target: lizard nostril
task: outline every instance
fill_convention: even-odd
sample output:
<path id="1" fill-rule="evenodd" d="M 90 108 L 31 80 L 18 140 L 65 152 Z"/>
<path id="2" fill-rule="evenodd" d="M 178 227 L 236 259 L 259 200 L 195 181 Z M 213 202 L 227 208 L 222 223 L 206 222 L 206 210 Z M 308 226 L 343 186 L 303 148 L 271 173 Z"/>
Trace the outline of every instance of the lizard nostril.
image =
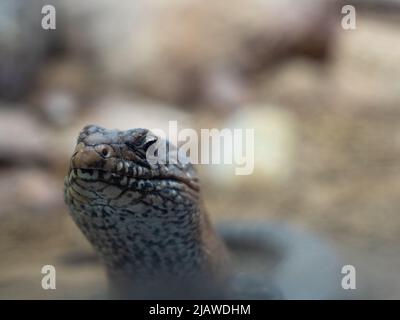
<path id="1" fill-rule="evenodd" d="M 72 164 L 74 168 L 85 169 L 87 169 L 97 167 L 97 162 L 101 159 L 99 155 L 95 152 L 94 152 L 89 149 L 90 150 L 78 150 L 74 155 L 72 158 Z"/>

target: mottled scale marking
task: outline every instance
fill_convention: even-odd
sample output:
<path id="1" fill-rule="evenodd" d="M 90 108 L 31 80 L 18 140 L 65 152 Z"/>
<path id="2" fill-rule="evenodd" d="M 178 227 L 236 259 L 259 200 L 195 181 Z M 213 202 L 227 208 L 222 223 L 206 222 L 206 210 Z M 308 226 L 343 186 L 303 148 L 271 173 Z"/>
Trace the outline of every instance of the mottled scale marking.
<path id="1" fill-rule="evenodd" d="M 69 172 L 65 180 L 65 201 L 69 207 L 72 218 L 100 255 L 113 279 L 129 279 L 125 283 L 135 283 L 139 279 L 145 279 L 170 276 L 183 278 L 205 276 L 211 283 L 224 276 L 225 249 L 210 227 L 207 217 L 200 211 L 198 181 L 196 172 L 190 163 L 164 164 L 150 164 L 145 160 L 146 147 L 161 140 L 145 129 L 136 129 L 125 131 L 109 130 L 96 126 L 86 126 L 79 135 L 76 148 L 72 157 Z"/>

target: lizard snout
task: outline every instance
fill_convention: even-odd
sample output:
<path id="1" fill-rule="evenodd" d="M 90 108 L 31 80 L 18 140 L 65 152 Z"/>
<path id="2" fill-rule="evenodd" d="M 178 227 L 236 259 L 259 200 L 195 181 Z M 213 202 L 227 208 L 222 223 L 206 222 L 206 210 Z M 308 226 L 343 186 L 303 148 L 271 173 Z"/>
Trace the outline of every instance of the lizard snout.
<path id="1" fill-rule="evenodd" d="M 97 152 L 93 146 L 86 146 L 82 143 L 79 143 L 76 147 L 71 159 L 71 167 L 75 169 L 98 169 L 102 168 L 103 164 L 103 159 L 101 155 Z"/>

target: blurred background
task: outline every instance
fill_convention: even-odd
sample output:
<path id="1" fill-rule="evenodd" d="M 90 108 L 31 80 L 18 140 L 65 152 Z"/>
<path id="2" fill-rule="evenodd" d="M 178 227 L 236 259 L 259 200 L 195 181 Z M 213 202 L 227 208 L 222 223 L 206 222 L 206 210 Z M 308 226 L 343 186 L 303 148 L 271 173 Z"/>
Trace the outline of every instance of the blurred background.
<path id="1" fill-rule="evenodd" d="M 353 0 L 357 15 L 355 31 L 342 29 L 341 2 L 332 0 L 250 0 L 246 1 L 144 0 L 114 2 L 102 0 L 48 0 L 44 1 L 2 0 L 0 8 L 0 298 L 97 298 L 103 296 L 106 286 L 105 276 L 99 263 L 86 257 L 92 250 L 69 216 L 63 201 L 63 180 L 78 132 L 85 125 L 91 123 L 111 128 L 126 129 L 138 127 L 168 128 L 168 120 L 177 120 L 181 128 L 255 128 L 255 172 L 249 176 L 235 176 L 231 167 L 220 165 L 200 166 L 204 200 L 213 221 L 225 220 L 281 221 L 315 234 L 331 244 L 345 264 L 353 264 L 357 270 L 357 287 L 365 298 L 400 299 L 400 164 L 400 0 Z M 57 291 L 41 289 L 41 267 L 47 264 L 55 265 L 57 272 Z M 41 26 L 43 6 L 49 4 L 56 8 L 56 30 L 44 30 Z"/>

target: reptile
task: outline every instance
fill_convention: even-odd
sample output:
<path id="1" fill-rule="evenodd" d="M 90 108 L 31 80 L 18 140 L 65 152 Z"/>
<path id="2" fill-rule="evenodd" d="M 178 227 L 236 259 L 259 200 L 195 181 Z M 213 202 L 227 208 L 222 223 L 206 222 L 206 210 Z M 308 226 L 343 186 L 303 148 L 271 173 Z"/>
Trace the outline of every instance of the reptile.
<path id="1" fill-rule="evenodd" d="M 284 291 L 286 298 L 291 298 L 292 289 L 278 288 L 270 278 L 267 270 L 246 272 L 239 271 L 231 247 L 241 248 L 246 252 L 251 252 L 255 248 L 266 256 L 285 256 L 285 252 L 292 252 L 285 259 L 292 265 L 284 264 L 279 267 L 285 271 L 282 282 L 288 279 L 293 280 L 293 274 L 310 266 L 323 261 L 330 263 L 329 254 L 325 247 L 319 247 L 318 240 L 297 235 L 277 226 L 273 227 L 256 224 L 249 227 L 239 223 L 225 224 L 217 230 L 211 223 L 202 201 L 199 178 L 194 166 L 189 161 L 166 162 L 154 162 L 147 160 L 146 151 L 163 141 L 149 130 L 140 128 L 124 131 L 110 130 L 94 125 L 88 125 L 81 130 L 70 163 L 68 173 L 64 181 L 64 196 L 71 216 L 79 228 L 92 245 L 104 263 L 110 286 L 111 298 L 233 298 L 244 299 L 248 298 L 267 299 L 281 298 Z M 166 141 L 167 150 L 173 150 L 173 146 Z M 318 293 L 310 296 L 325 298 Z M 301 266 L 296 270 L 296 261 Z M 319 281 L 311 276 L 310 281 Z"/>

